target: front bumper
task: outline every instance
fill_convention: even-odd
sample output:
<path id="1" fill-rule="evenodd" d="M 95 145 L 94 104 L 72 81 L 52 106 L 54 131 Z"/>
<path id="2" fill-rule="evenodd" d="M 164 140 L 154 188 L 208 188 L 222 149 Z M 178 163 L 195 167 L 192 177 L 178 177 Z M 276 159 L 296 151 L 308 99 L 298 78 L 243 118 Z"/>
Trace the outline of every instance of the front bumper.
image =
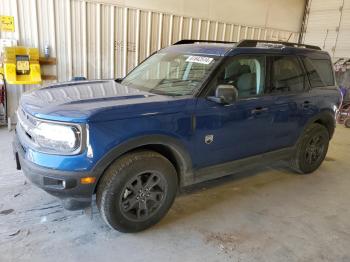
<path id="1" fill-rule="evenodd" d="M 80 179 L 84 177 L 97 177 L 90 172 L 73 172 L 56 170 L 40 166 L 33 163 L 25 157 L 25 149 L 21 144 L 16 133 L 13 142 L 13 147 L 17 168 L 22 170 L 25 176 L 34 184 L 48 193 L 61 199 L 65 208 L 71 210 L 82 209 L 91 205 L 92 196 L 95 188 L 95 184 L 81 184 Z"/>

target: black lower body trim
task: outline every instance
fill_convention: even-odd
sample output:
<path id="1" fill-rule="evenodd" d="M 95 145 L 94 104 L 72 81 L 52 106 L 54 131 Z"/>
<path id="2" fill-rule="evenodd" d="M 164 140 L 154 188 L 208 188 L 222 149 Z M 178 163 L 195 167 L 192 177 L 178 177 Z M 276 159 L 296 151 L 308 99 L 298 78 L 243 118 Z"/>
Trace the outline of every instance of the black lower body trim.
<path id="1" fill-rule="evenodd" d="M 233 174 L 247 169 L 251 169 L 253 167 L 265 165 L 270 164 L 276 161 L 288 159 L 288 158 L 292 157 L 295 151 L 295 147 L 291 147 L 282 149 L 265 153 L 250 157 L 212 166 L 207 167 L 199 169 L 195 171 L 195 182 L 193 183 L 198 183 L 217 178 Z"/>

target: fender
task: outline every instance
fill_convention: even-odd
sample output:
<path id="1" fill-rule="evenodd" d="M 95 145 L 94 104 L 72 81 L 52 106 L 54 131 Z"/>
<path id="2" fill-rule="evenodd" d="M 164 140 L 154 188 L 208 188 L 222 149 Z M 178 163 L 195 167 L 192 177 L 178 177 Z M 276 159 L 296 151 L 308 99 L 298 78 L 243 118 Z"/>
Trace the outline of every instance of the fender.
<path id="1" fill-rule="evenodd" d="M 136 149 L 147 146 L 155 146 L 157 145 L 165 147 L 169 150 L 174 157 L 176 161 L 179 178 L 180 186 L 184 186 L 193 183 L 194 179 L 192 168 L 192 161 L 190 156 L 183 144 L 177 139 L 169 136 L 163 135 L 147 135 L 128 140 L 118 145 L 105 154 L 103 158 L 99 160 L 93 169 L 93 174 L 96 174 L 97 181 L 99 180 L 103 173 L 108 167 L 111 163 L 122 155 Z"/>
<path id="2" fill-rule="evenodd" d="M 312 124 L 317 122 L 322 124 L 326 126 L 327 128 L 331 139 L 334 133 L 334 130 L 336 126 L 335 116 L 335 112 L 332 111 L 328 109 L 325 109 L 321 111 L 314 116 L 310 118 L 304 126 L 302 131 L 298 138 L 297 143 L 299 142 L 306 129 Z"/>

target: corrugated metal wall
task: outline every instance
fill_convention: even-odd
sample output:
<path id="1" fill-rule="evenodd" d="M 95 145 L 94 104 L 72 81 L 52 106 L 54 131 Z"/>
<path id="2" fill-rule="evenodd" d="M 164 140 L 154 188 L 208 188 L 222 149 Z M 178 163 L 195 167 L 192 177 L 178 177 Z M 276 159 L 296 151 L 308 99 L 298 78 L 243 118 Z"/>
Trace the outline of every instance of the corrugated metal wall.
<path id="1" fill-rule="evenodd" d="M 345 57 L 350 58 L 350 0 L 310 0 L 308 10 L 308 14 L 306 27 L 306 31 L 303 38 L 305 43 L 318 45 L 329 52 L 333 57 L 335 59 Z"/>
<path id="2" fill-rule="evenodd" d="M 176 14 L 162 13 L 154 11 L 131 8 L 80 0 L 0 0 L 0 14 L 15 16 L 16 33 L 1 33 L 0 38 L 14 38 L 18 40 L 19 45 L 38 47 L 42 53 L 45 45 L 50 45 L 52 57 L 57 57 L 58 64 L 44 73 L 57 74 L 59 82 L 69 80 L 74 76 L 85 76 L 90 79 L 111 78 L 123 76 L 153 52 L 169 45 L 181 39 L 195 39 L 237 41 L 241 39 L 256 39 L 297 41 L 300 33 L 228 23 L 224 21 L 211 21 L 204 18 L 187 17 Z M 12 116 L 17 106 L 18 99 L 23 91 L 34 87 L 9 86 L 9 115 Z"/>

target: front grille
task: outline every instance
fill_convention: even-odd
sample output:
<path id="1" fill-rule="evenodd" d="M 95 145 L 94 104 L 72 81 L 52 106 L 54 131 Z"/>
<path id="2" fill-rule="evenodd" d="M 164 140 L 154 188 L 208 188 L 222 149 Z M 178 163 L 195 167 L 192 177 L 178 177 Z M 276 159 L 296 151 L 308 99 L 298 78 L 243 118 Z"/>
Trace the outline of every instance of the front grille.
<path id="1" fill-rule="evenodd" d="M 36 124 L 37 121 L 31 116 L 27 113 L 20 107 L 17 111 L 17 115 L 19 126 L 25 134 L 27 138 L 33 142 L 34 142 L 33 138 L 32 137 L 32 133 L 31 133 Z"/>

